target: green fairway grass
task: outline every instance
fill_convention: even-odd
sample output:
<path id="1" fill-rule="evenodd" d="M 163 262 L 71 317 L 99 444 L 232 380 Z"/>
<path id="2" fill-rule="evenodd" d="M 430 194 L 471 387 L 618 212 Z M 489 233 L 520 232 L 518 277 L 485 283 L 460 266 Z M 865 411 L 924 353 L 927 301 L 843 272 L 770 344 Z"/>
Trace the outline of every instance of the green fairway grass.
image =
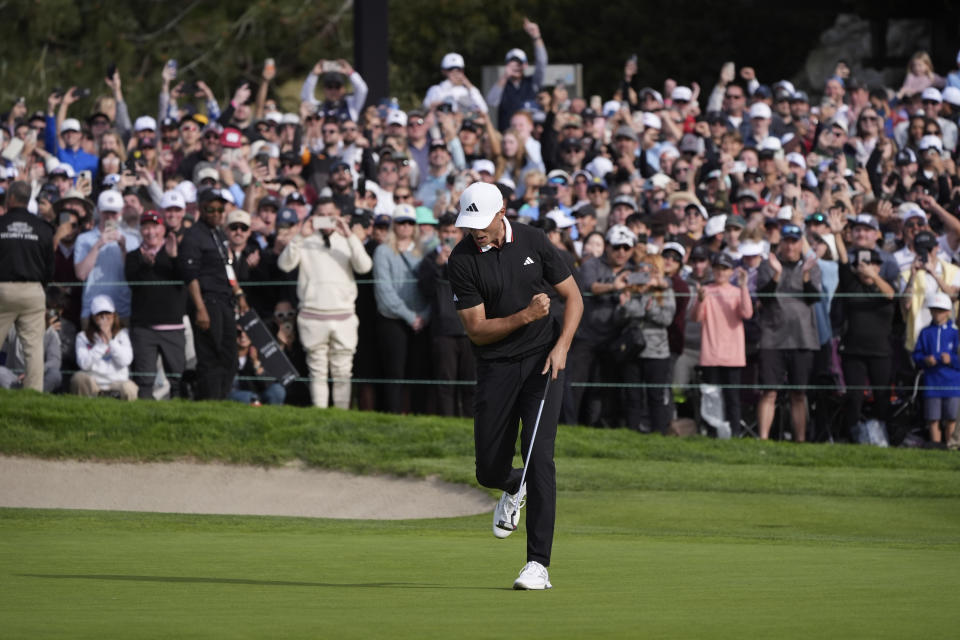
<path id="1" fill-rule="evenodd" d="M 525 527 L 504 541 L 493 538 L 489 516 L 394 522 L 18 509 L 0 509 L 0 638 L 955 638 L 960 620 L 953 600 L 960 587 L 960 456 L 954 452 L 886 450 L 863 447 L 661 438 L 620 431 L 561 428 L 557 442 L 558 518 L 549 592 L 513 592 L 510 587 L 525 558 Z M 320 467 L 426 475 L 474 484 L 470 421 L 208 403 L 123 403 L 0 391 L 0 453 L 49 457 L 139 460 L 191 459 L 270 464 L 299 459 Z"/>

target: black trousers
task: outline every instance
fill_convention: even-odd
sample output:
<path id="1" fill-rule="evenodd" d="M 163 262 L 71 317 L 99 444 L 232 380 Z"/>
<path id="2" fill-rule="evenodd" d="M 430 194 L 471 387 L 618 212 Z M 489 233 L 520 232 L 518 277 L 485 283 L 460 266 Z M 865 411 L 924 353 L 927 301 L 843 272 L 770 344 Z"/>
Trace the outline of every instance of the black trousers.
<path id="1" fill-rule="evenodd" d="M 845 384 L 849 387 L 864 387 L 869 385 L 874 397 L 875 418 L 882 421 L 886 421 L 889 413 L 889 388 L 891 375 L 892 359 L 888 356 L 872 356 L 845 354 L 841 357 Z M 851 429 L 857 425 L 860 420 L 866 389 L 849 388 L 846 395 L 846 423 Z"/>
<path id="2" fill-rule="evenodd" d="M 586 388 L 582 387 L 570 387 L 571 383 L 580 383 L 592 381 L 592 373 L 598 348 L 581 339 L 574 338 L 568 353 L 565 374 L 565 386 L 560 421 L 565 424 L 575 425 L 580 424 L 593 424 L 589 421 L 581 420 L 581 410 Z M 599 391 L 595 388 L 590 391 Z"/>
<path id="3" fill-rule="evenodd" d="M 180 382 L 185 366 L 185 337 L 183 329 L 158 331 L 147 327 L 132 327 L 131 332 L 131 342 L 134 354 L 131 369 L 133 381 L 139 385 L 138 397 L 143 400 L 152 398 L 155 371 L 158 353 L 160 355 L 164 372 L 170 385 L 170 399 L 180 398 Z"/>
<path id="4" fill-rule="evenodd" d="M 403 320 L 386 318 L 379 316 L 377 326 L 383 377 L 389 379 L 425 379 L 429 377 L 430 360 L 429 356 L 430 350 L 428 333 L 424 331 L 417 333 Z M 422 413 L 426 410 L 426 401 L 430 390 L 419 385 L 406 385 L 389 382 L 384 384 L 384 411 L 396 413 L 407 411 Z M 408 397 L 408 402 L 404 402 L 404 394 Z"/>
<path id="5" fill-rule="evenodd" d="M 434 374 L 437 380 L 454 381 L 475 381 L 476 365 L 470 339 L 465 336 L 433 336 L 433 354 Z M 437 397 L 437 412 L 444 416 L 466 416 L 472 414 L 474 390 L 473 385 L 438 385 L 436 389 Z"/>
<path id="6" fill-rule="evenodd" d="M 645 401 L 651 429 L 664 434 L 668 432 L 672 415 L 670 382 L 672 378 L 672 365 L 670 357 L 664 358 L 645 358 L 627 363 L 623 368 L 625 383 L 643 383 L 650 386 L 627 388 L 625 395 L 627 426 L 631 429 L 638 429 L 643 415 Z"/>
<path id="7" fill-rule="evenodd" d="M 739 437 L 741 430 L 741 423 L 740 386 L 742 367 L 732 367 L 712 366 L 703 368 L 704 383 L 721 386 L 721 390 L 724 404 L 724 417 L 728 421 L 733 437 Z"/>
<path id="8" fill-rule="evenodd" d="M 521 455 L 526 457 L 548 375 L 541 375 L 547 353 L 541 352 L 517 361 L 478 361 L 474 430 L 476 454 L 476 478 L 481 485 L 513 493 L 519 490 L 523 468 L 513 468 L 517 433 L 522 422 Z M 530 460 L 527 478 L 527 561 L 535 561 L 549 567 L 556 513 L 556 473 L 554 459 L 554 447 L 563 392 L 563 372 L 559 378 L 550 382 Z"/>
<path id="9" fill-rule="evenodd" d="M 238 367 L 237 346 L 237 327 L 233 303 L 229 298 L 223 297 L 204 296 L 203 300 L 210 319 L 210 328 L 204 332 L 197 327 L 195 310 L 191 316 L 197 361 L 197 399 L 226 399 L 231 387 Z"/>

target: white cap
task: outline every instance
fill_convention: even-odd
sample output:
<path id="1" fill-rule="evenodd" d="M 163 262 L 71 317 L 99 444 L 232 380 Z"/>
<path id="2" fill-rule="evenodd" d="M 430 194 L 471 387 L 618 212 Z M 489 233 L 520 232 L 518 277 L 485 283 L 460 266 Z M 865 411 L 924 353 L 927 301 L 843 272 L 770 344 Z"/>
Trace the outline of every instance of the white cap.
<path id="1" fill-rule="evenodd" d="M 828 123 L 832 126 L 836 126 L 841 128 L 845 133 L 849 133 L 849 124 L 846 118 L 841 115 L 838 115 Z"/>
<path id="2" fill-rule="evenodd" d="M 282 115 L 281 123 L 285 125 L 300 125 L 300 119 L 298 115 L 292 112 L 290 113 L 286 113 Z"/>
<path id="3" fill-rule="evenodd" d="M 776 216 L 778 220 L 782 220 L 789 221 L 793 219 L 794 211 L 792 207 L 788 205 L 781 207 L 778 211 L 777 216 Z"/>
<path id="4" fill-rule="evenodd" d="M 193 182 L 185 180 L 176 185 L 176 190 L 179 191 L 183 198 L 184 202 L 188 204 L 197 202 L 197 189 Z"/>
<path id="5" fill-rule="evenodd" d="M 783 149 L 782 144 L 779 138 L 775 136 L 768 136 L 760 143 L 759 150 L 764 151 L 762 150 L 779 151 Z"/>
<path id="6" fill-rule="evenodd" d="M 571 217 L 567 216 L 561 209 L 555 208 L 546 214 L 546 217 L 554 221 L 559 229 L 565 229 L 574 226 L 576 221 Z"/>
<path id="7" fill-rule="evenodd" d="M 124 204 L 123 197 L 120 192 L 113 189 L 108 189 L 101 192 L 97 201 L 97 209 L 101 212 L 118 212 L 122 211 Z"/>
<path id="8" fill-rule="evenodd" d="M 157 131 L 157 124 L 155 119 L 150 116 L 141 116 L 136 119 L 134 127 L 136 132 L 147 131 Z"/>
<path id="9" fill-rule="evenodd" d="M 283 120 L 283 114 L 278 111 L 272 111 L 264 114 L 264 119 L 270 122 L 277 124 L 281 124 Z"/>
<path id="10" fill-rule="evenodd" d="M 221 189 L 220 191 L 223 199 L 229 204 L 236 205 L 235 199 L 233 195 L 229 189 Z"/>
<path id="11" fill-rule="evenodd" d="M 921 208 L 912 202 L 905 202 L 898 209 L 899 217 L 903 223 L 912 218 L 918 217 L 922 219 L 926 222 L 927 220 L 927 216 Z"/>
<path id="12" fill-rule="evenodd" d="M 806 168 L 806 161 L 803 155 L 797 152 L 792 152 L 787 154 L 785 158 L 787 163 Z"/>
<path id="13" fill-rule="evenodd" d="M 456 222 L 457 227 L 473 229 L 485 229 L 490 225 L 497 213 L 504 208 L 503 197 L 499 189 L 495 185 L 482 182 L 475 182 L 466 188 L 460 197 L 459 212 Z"/>
<path id="14" fill-rule="evenodd" d="M 643 112 L 642 118 L 642 122 L 645 128 L 653 128 L 658 130 L 662 130 L 662 122 L 659 116 L 651 112 Z"/>
<path id="15" fill-rule="evenodd" d="M 441 64 L 441 70 L 447 70 L 456 68 L 465 69 L 465 62 L 463 57 L 458 53 L 452 52 L 446 54 L 443 58 Z"/>
<path id="16" fill-rule="evenodd" d="M 477 159 L 472 163 L 471 167 L 474 171 L 481 172 L 486 172 L 492 175 L 496 173 L 495 164 L 491 160 L 487 159 Z"/>
<path id="17" fill-rule="evenodd" d="M 505 58 L 505 62 L 508 62 L 512 59 L 517 59 L 525 64 L 528 62 L 528 58 L 523 50 L 519 48 L 514 48 L 507 52 Z"/>
<path id="18" fill-rule="evenodd" d="M 62 122 L 60 132 L 63 133 L 70 131 L 80 132 L 81 128 L 80 124 L 78 120 L 74 118 L 67 118 Z"/>
<path id="19" fill-rule="evenodd" d="M 609 100 L 603 104 L 602 111 L 602 115 L 609 118 L 620 110 L 621 106 L 620 102 L 613 100 Z"/>
<path id="20" fill-rule="evenodd" d="M 692 90 L 688 87 L 684 86 L 678 86 L 671 92 L 671 99 L 674 101 L 691 101 L 693 96 Z"/>
<path id="21" fill-rule="evenodd" d="M 614 225 L 607 231 L 606 238 L 607 242 L 613 246 L 627 244 L 634 247 L 637 239 L 635 234 L 626 226 L 617 224 L 619 225 Z"/>
<path id="22" fill-rule="evenodd" d="M 497 183 L 498 184 L 505 186 L 509 188 L 513 191 L 516 192 L 516 184 L 508 175 L 504 174 L 500 178 Z"/>
<path id="23" fill-rule="evenodd" d="M 47 168 L 47 173 L 51 175 L 56 174 L 62 174 L 71 179 L 75 177 L 76 175 L 72 165 L 64 162 L 60 162 L 55 158 L 51 157 L 52 163 L 49 164 Z"/>
<path id="24" fill-rule="evenodd" d="M 752 241 L 745 241 L 740 243 L 740 250 L 741 256 L 746 257 L 757 256 L 763 254 L 763 246 L 760 242 Z"/>
<path id="25" fill-rule="evenodd" d="M 919 149 L 923 151 L 934 148 L 942 152 L 943 150 L 943 144 L 940 138 L 935 135 L 924 135 L 919 142 Z"/>
<path id="26" fill-rule="evenodd" d="M 952 310 L 953 306 L 948 295 L 941 291 L 927 296 L 925 300 L 925 307 L 932 309 Z"/>
<path id="27" fill-rule="evenodd" d="M 661 172 L 655 173 L 650 179 L 652 186 L 656 189 L 666 189 L 669 185 L 671 181 L 670 177 L 665 174 Z"/>
<path id="28" fill-rule="evenodd" d="M 106 312 L 115 313 L 116 309 L 112 299 L 109 295 L 103 294 L 95 296 L 91 302 L 91 315 L 95 315 Z"/>
<path id="29" fill-rule="evenodd" d="M 184 197 L 182 193 L 175 189 L 164 192 L 160 201 L 160 209 L 178 208 L 185 209 L 186 205 Z"/>
<path id="30" fill-rule="evenodd" d="M 938 103 L 942 102 L 943 98 L 941 93 L 936 87 L 930 86 L 923 90 L 920 98 L 924 101 L 933 101 Z"/>
<path id="31" fill-rule="evenodd" d="M 405 112 L 398 110 L 391 110 L 388 114 L 386 120 L 386 125 L 398 125 L 404 127 L 407 125 L 408 118 Z"/>
<path id="32" fill-rule="evenodd" d="M 251 145 L 250 157 L 253 158 L 262 153 L 266 154 L 271 158 L 279 158 L 280 153 L 279 148 L 276 144 L 268 142 L 265 140 L 258 140 Z"/>
<path id="33" fill-rule="evenodd" d="M 220 174 L 218 170 L 212 167 L 203 167 L 197 173 L 195 179 L 198 184 L 203 182 L 206 179 L 211 179 L 216 182 L 220 180 Z"/>
<path id="34" fill-rule="evenodd" d="M 679 254 L 682 259 L 685 255 L 686 251 L 683 245 L 678 242 L 665 242 L 660 252 L 661 254 L 666 251 L 671 250 Z"/>
<path id="35" fill-rule="evenodd" d="M 758 118 L 769 119 L 773 116 L 770 108 L 766 103 L 760 102 L 756 102 L 750 106 L 749 115 L 750 119 Z"/>
<path id="36" fill-rule="evenodd" d="M 960 88 L 953 86 L 948 86 L 943 90 L 942 95 L 943 101 L 955 106 L 960 105 Z"/>
<path id="37" fill-rule="evenodd" d="M 680 152 L 673 144 L 668 142 L 661 145 L 660 152 L 660 158 L 666 157 L 675 159 L 680 157 Z"/>
<path id="38" fill-rule="evenodd" d="M 716 215 L 708 219 L 705 227 L 704 234 L 707 236 L 714 236 L 724 232 L 726 224 L 725 226 L 727 216 L 724 213 L 719 215 Z"/>
<path id="39" fill-rule="evenodd" d="M 395 206 L 392 216 L 394 222 L 397 222 L 409 220 L 415 222 L 417 217 L 416 210 L 410 203 L 400 203 Z"/>
<path id="40" fill-rule="evenodd" d="M 601 178 L 614 171 L 614 166 L 611 160 L 602 156 L 597 156 L 584 168 L 592 174 Z"/>

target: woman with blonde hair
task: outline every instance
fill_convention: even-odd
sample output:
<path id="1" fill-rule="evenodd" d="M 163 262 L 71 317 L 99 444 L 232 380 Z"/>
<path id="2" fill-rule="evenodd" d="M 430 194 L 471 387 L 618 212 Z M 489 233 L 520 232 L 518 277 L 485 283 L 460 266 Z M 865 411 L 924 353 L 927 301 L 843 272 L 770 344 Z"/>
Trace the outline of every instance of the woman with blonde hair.
<path id="1" fill-rule="evenodd" d="M 628 287 L 620 296 L 620 303 L 613 317 L 625 325 L 635 325 L 643 337 L 643 347 L 638 356 L 627 361 L 623 368 L 625 383 L 644 383 L 645 387 L 631 387 L 626 390 L 626 413 L 628 429 L 641 430 L 641 420 L 645 397 L 650 430 L 666 434 L 669 428 L 671 417 L 670 391 L 671 363 L 667 328 L 672 323 L 676 309 L 676 302 L 670 282 L 665 276 L 662 257 L 654 254 L 644 256 L 635 273 L 627 279 Z"/>
<path id="2" fill-rule="evenodd" d="M 499 181 L 505 177 L 513 181 L 517 188 L 516 195 L 519 198 L 523 196 L 526 188 L 525 177 L 529 172 L 536 170 L 545 173 L 545 168 L 542 162 L 535 162 L 529 158 L 521 141 L 522 137 L 516 129 L 510 128 L 504 132 L 501 145 L 501 153 L 497 155 L 495 162 L 496 169 L 495 180 Z"/>
<path id="3" fill-rule="evenodd" d="M 925 89 L 931 86 L 942 89 L 945 85 L 945 79 L 935 73 L 931 57 L 926 51 L 917 51 L 911 58 L 908 64 L 903 84 L 896 96 L 901 99 L 920 93 Z"/>
<path id="4" fill-rule="evenodd" d="M 384 377 L 390 380 L 420 378 L 429 373 L 430 354 L 427 328 L 430 310 L 428 303 L 418 288 L 418 267 L 423 257 L 420 249 L 415 209 L 410 205 L 402 204 L 397 207 L 387 241 L 376 248 L 373 257 L 374 292 L 378 311 L 377 328 Z M 385 410 L 398 413 L 411 411 L 410 401 L 411 386 L 388 381 L 384 390 Z M 422 406 L 412 408 L 423 410 Z"/>

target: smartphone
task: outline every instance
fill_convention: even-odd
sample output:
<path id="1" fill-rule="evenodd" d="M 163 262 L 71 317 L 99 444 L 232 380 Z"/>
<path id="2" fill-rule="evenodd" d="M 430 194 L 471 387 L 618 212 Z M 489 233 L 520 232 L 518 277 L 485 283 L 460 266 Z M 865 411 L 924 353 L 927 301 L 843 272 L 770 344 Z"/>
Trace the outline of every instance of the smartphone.
<path id="1" fill-rule="evenodd" d="M 117 69 L 116 63 L 111 63 L 107 68 L 104 76 L 108 79 L 112 79 L 116 73 Z"/>
<path id="2" fill-rule="evenodd" d="M 872 259 L 871 251 L 867 250 L 859 250 L 857 254 L 857 263 L 870 263 Z"/>
<path id="3" fill-rule="evenodd" d="M 65 213 L 60 213 L 59 218 L 59 224 L 62 224 L 69 223 L 73 220 L 70 213 L 63 212 Z"/>
<path id="4" fill-rule="evenodd" d="M 448 247 L 451 248 L 455 247 L 457 243 L 457 239 L 454 237 L 445 237 L 443 240 L 443 244 Z"/>
<path id="5" fill-rule="evenodd" d="M 24 145 L 23 141 L 20 138 L 14 137 L 8 143 L 3 151 L 2 156 L 7 161 L 12 162 L 19 157 Z"/>
<path id="6" fill-rule="evenodd" d="M 177 72 L 178 64 L 176 59 L 169 59 L 166 64 L 167 68 L 171 70 L 173 78 L 176 78 Z"/>
<path id="7" fill-rule="evenodd" d="M 324 73 L 333 72 L 339 72 L 340 68 L 339 64 L 333 61 L 324 61 L 323 66 L 322 64 L 322 69 Z"/>
<path id="8" fill-rule="evenodd" d="M 741 174 L 747 172 L 747 167 L 745 162 L 741 161 L 734 161 L 733 166 L 732 173 L 737 173 Z"/>
<path id="9" fill-rule="evenodd" d="M 885 185 L 888 187 L 894 187 L 897 183 L 899 179 L 898 175 L 896 173 L 892 173 L 886 178 Z"/>
<path id="10" fill-rule="evenodd" d="M 88 184 L 92 184 L 92 172 L 89 170 L 84 170 L 78 173 L 77 179 L 77 183 L 85 180 Z"/>
<path id="11" fill-rule="evenodd" d="M 650 283 L 650 273 L 644 270 L 631 272 L 627 278 L 627 285 L 644 285 Z"/>
<path id="12" fill-rule="evenodd" d="M 104 224 L 104 231 L 109 232 L 116 231 L 118 227 L 116 220 L 107 220 Z"/>
<path id="13" fill-rule="evenodd" d="M 322 230 L 333 230 L 335 225 L 333 220 L 328 216 L 313 216 L 312 219 L 313 229 L 317 231 Z"/>
<path id="14" fill-rule="evenodd" d="M 275 70 L 275 60 L 272 58 L 267 58 L 264 63 L 264 69 L 265 71 L 269 70 L 271 71 Z"/>

